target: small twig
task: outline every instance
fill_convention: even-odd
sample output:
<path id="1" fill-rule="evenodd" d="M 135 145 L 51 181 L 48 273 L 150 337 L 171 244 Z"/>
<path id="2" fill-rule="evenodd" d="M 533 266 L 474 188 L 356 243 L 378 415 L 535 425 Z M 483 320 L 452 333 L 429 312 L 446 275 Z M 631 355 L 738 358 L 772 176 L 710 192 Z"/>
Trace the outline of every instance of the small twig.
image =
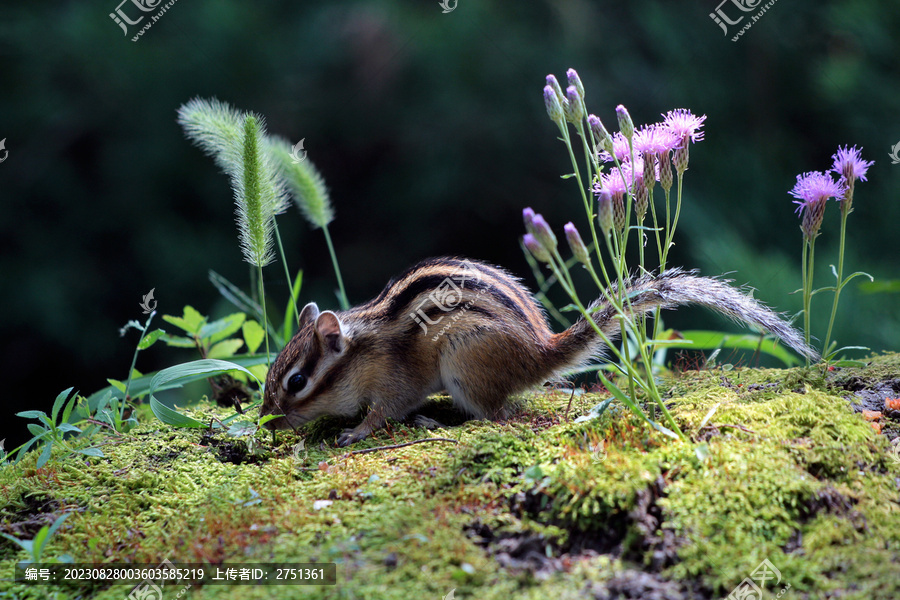
<path id="1" fill-rule="evenodd" d="M 738 429 L 751 434 L 757 435 L 757 432 L 740 425 L 724 424 L 714 425 L 706 425 L 700 429 L 708 429 L 731 428 Z"/>
<path id="2" fill-rule="evenodd" d="M 443 441 L 458 444 L 458 440 L 447 438 L 426 438 L 400 444 L 376 447 L 352 451 L 343 456 L 346 456 L 369 453 L 384 450 L 396 449 L 421 443 Z"/>
<path id="3" fill-rule="evenodd" d="M 112 426 L 108 423 L 91 418 L 85 419 L 87 422 L 105 427 L 111 430 L 115 434 L 120 437 L 123 435 L 119 432 Z"/>

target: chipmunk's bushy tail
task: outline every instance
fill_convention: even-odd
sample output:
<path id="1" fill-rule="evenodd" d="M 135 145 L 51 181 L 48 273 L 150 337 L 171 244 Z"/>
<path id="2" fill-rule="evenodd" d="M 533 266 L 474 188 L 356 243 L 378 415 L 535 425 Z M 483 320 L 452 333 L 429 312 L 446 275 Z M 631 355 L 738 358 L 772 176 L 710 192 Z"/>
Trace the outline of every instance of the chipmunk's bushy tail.
<path id="1" fill-rule="evenodd" d="M 707 277 L 700 277 L 695 274 L 675 267 L 658 275 L 647 275 L 631 280 L 626 284 L 632 314 L 645 314 L 657 308 L 673 308 L 681 305 L 694 304 L 705 306 L 736 321 L 757 326 L 774 335 L 800 354 L 812 360 L 819 359 L 818 353 L 804 342 L 802 335 L 780 316 L 756 300 L 724 281 Z M 554 336 L 552 343 L 555 356 L 565 366 L 581 364 L 602 349 L 602 343 L 590 323 L 582 318 L 567 330 Z M 616 309 L 601 297 L 589 307 L 594 320 L 607 337 L 611 339 L 619 335 L 620 324 Z M 616 294 L 615 286 L 610 293 Z"/>

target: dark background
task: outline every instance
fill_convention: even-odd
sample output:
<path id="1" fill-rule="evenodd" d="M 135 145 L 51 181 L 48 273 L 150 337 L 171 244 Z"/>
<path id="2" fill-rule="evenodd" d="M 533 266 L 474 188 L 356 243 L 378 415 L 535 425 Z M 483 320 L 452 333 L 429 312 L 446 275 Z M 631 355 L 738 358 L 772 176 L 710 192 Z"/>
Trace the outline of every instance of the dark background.
<path id="1" fill-rule="evenodd" d="M 789 192 L 799 172 L 827 169 L 838 144 L 858 144 L 875 164 L 866 183 L 859 183 L 849 230 L 847 272 L 863 269 L 883 280 L 897 279 L 896 223 L 899 217 L 900 165 L 891 165 L 888 149 L 900 140 L 900 13 L 892 0 L 845 1 L 779 0 L 736 44 L 709 18 L 718 0 L 683 2 L 566 0 L 511 2 L 460 0 L 455 11 L 443 15 L 437 0 L 400 2 L 179 0 L 135 43 L 130 40 L 146 20 L 125 34 L 108 16 L 118 2 L 93 0 L 0 7 L 0 133 L 10 154 L 0 166 L 0 361 L 4 376 L 2 423 L 11 449 L 26 438 L 25 421 L 12 415 L 19 410 L 48 407 L 57 393 L 70 385 L 87 394 L 127 374 L 137 334 L 119 338 L 118 328 L 141 315 L 140 298 L 155 287 L 159 312 L 179 314 L 184 304 L 221 315 L 230 310 L 206 279 L 209 268 L 246 287 L 250 273 L 237 244 L 230 184 L 207 157 L 185 140 L 174 119 L 177 107 L 194 96 L 213 97 L 266 115 L 270 131 L 304 144 L 330 185 L 337 215 L 331 229 L 352 303 L 375 296 L 390 276 L 426 256 L 456 253 L 501 264 L 534 283 L 518 245 L 523 206 L 533 206 L 560 232 L 568 219 L 586 229 L 575 182 L 558 179 L 571 168 L 555 127 L 546 117 L 541 92 L 545 75 L 576 67 L 586 85 L 588 108 L 613 128 L 617 103 L 626 104 L 637 123 L 656 121 L 661 113 L 680 106 L 708 116 L 705 140 L 692 149 L 682 218 L 672 262 L 756 286 L 757 297 L 791 314 L 799 309 L 801 235 Z M 863 295 L 855 286 L 845 290 L 835 334 L 840 343 L 896 350 L 899 331 L 896 294 Z M 333 272 L 321 232 L 311 230 L 294 208 L 279 220 L 291 268 L 306 271 L 302 299 L 335 308 Z M 831 284 L 828 264 L 837 260 L 838 211 L 831 205 L 817 248 L 818 286 Z M 158 345 L 141 355 L 137 367 L 146 373 L 194 356 Z M 702 311 L 679 311 L 666 322 L 683 328 L 735 328 Z M 265 271 L 270 293 L 283 306 L 285 289 L 280 265 Z M 825 294 L 814 307 L 814 333 L 823 338 L 831 299 Z"/>

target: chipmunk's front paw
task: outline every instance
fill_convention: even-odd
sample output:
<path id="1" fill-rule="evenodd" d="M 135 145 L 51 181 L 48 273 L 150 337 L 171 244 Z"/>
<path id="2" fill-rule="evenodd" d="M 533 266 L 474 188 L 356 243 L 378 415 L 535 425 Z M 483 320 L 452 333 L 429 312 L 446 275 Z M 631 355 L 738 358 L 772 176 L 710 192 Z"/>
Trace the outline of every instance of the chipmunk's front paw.
<path id="1" fill-rule="evenodd" d="M 360 432 L 354 429 L 347 429 L 337 438 L 337 445 L 340 447 L 345 447 L 362 440 L 366 438 L 368 434 L 364 432 Z"/>

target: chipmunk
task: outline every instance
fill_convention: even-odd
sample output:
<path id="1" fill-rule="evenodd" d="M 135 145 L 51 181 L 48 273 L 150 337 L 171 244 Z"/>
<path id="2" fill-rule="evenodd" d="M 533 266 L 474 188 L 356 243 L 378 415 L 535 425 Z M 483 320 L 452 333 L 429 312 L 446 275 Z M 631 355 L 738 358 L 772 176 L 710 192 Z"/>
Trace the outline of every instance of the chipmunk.
<path id="1" fill-rule="evenodd" d="M 584 317 L 561 333 L 552 333 L 541 307 L 518 279 L 502 268 L 475 261 L 446 257 L 422 261 L 392 280 L 375 299 L 344 312 L 320 311 L 315 303 L 306 304 L 299 315 L 299 331 L 282 351 L 268 372 L 261 415 L 283 415 L 264 424 L 269 429 L 296 428 L 323 415 L 354 416 L 367 406 L 370 410 L 361 423 L 337 438 L 341 447 L 358 441 L 384 426 L 387 418 L 400 420 L 422 405 L 428 395 L 447 390 L 458 408 L 477 418 L 503 419 L 512 411 L 509 396 L 543 383 L 561 372 L 587 363 L 602 352 L 603 342 Z M 801 354 L 814 359 L 817 355 L 794 328 L 765 306 L 725 282 L 672 268 L 658 275 L 645 275 L 627 282 L 633 314 L 644 314 L 656 308 L 692 304 L 701 304 L 741 322 L 758 326 L 776 335 Z M 594 321 L 609 339 L 619 334 L 620 323 L 615 310 L 601 298 L 590 306 Z"/>

